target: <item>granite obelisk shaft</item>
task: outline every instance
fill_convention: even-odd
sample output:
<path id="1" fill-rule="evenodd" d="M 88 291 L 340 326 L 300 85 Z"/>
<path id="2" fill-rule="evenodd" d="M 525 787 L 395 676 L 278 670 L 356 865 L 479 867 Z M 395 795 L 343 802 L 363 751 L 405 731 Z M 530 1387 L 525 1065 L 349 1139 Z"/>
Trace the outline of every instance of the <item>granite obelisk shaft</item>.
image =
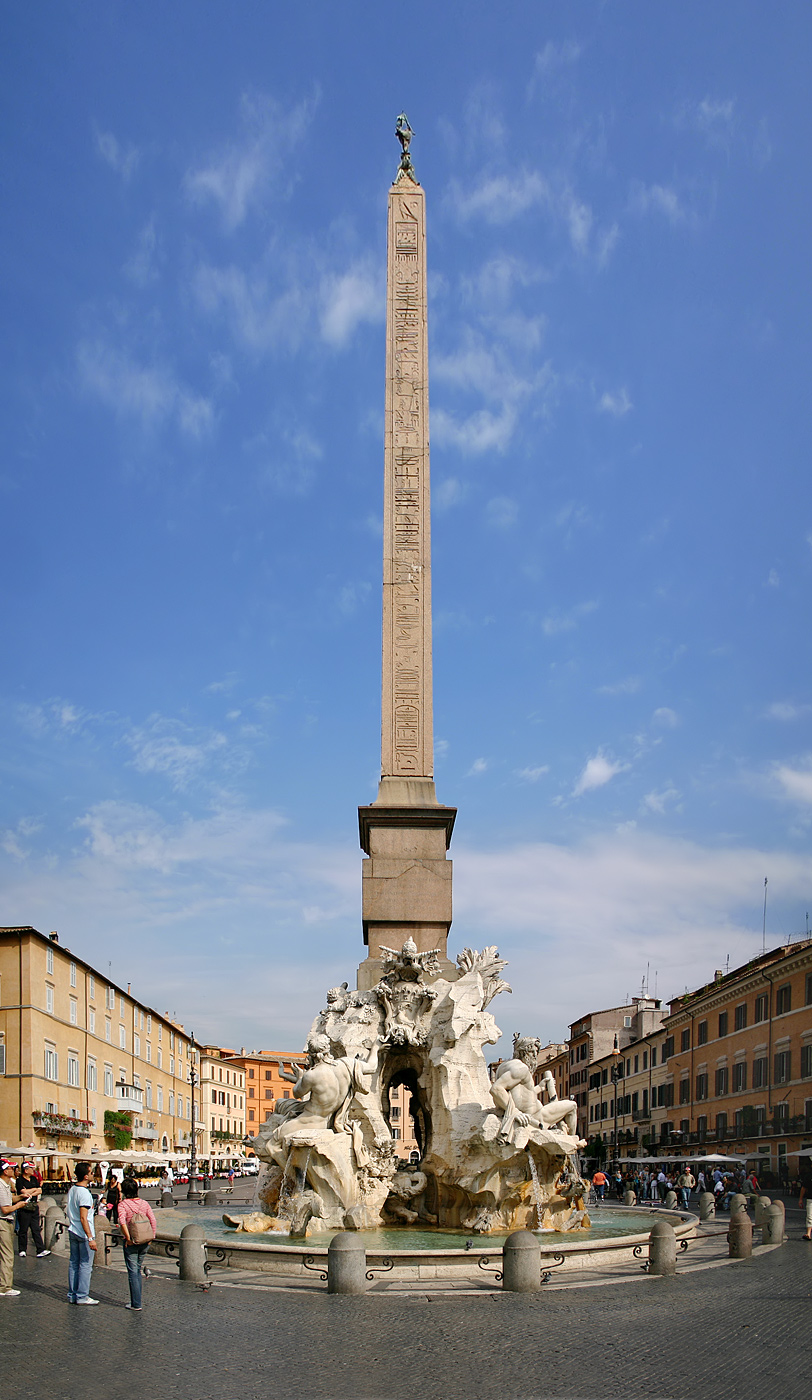
<path id="1" fill-rule="evenodd" d="M 387 282 L 386 409 L 384 480 L 382 728 L 382 773 L 376 802 L 359 808 L 360 843 L 368 858 L 363 862 L 362 899 L 364 939 L 369 954 L 358 970 L 358 988 L 371 989 L 380 979 L 385 948 L 399 949 L 411 937 L 420 952 L 437 949 L 444 977 L 457 976 L 445 953 L 452 912 L 452 863 L 446 858 L 457 810 L 437 803 L 433 774 L 431 584 L 425 198 L 408 156 L 412 131 L 402 113 L 396 130 L 403 149 L 399 173 L 389 192 Z"/>

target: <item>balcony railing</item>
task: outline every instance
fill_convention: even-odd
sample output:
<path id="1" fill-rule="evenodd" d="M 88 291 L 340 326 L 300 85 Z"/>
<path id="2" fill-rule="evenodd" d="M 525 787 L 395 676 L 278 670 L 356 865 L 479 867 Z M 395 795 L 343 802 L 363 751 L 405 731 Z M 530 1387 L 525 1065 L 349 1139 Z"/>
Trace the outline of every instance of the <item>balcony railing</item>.
<path id="1" fill-rule="evenodd" d="M 129 1111 L 140 1111 L 143 1107 L 143 1090 L 137 1086 L 121 1082 L 116 1085 L 116 1099 L 120 1108 Z"/>
<path id="2" fill-rule="evenodd" d="M 32 1115 L 33 1123 L 36 1130 L 54 1135 L 62 1135 L 83 1138 L 90 1137 L 93 1130 L 92 1121 L 80 1119 L 73 1116 L 34 1111 Z"/>

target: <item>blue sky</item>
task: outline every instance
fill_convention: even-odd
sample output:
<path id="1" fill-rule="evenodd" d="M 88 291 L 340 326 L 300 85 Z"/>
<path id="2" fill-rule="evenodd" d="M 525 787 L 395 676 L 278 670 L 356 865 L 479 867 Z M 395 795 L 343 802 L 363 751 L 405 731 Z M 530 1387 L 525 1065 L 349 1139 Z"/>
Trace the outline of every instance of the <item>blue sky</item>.
<path id="1" fill-rule="evenodd" d="M 812 526 L 808 463 L 810 158 L 808 94 L 812 13 L 806 3 L 429 5 L 91 4 L 20 6 L 6 15 L 3 57 L 2 607 L 1 921 L 57 930 L 70 947 L 209 1040 L 298 1047 L 328 985 L 352 976 L 362 952 L 356 805 L 372 799 L 378 781 L 385 208 L 398 157 L 393 120 L 404 105 L 417 134 L 411 151 L 428 200 L 437 780 L 439 800 L 456 805 L 454 948 L 498 942 L 516 990 L 494 1007 L 503 1029 L 559 1038 L 572 1018 L 650 987 L 666 998 L 761 950 L 763 878 L 769 877 L 768 943 L 801 933 L 812 902 L 809 620 Z"/>

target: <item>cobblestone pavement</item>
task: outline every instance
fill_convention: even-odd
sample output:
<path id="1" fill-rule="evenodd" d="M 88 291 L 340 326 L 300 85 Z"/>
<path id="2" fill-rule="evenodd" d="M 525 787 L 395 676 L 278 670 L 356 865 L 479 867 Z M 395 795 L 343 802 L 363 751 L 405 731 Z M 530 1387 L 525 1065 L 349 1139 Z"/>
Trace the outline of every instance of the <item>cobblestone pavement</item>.
<path id="1" fill-rule="evenodd" d="M 812 1246 L 801 1241 L 801 1212 L 788 1208 L 786 1245 L 724 1267 L 681 1267 L 677 1278 L 626 1277 L 595 1287 L 548 1286 L 538 1294 L 374 1292 L 362 1298 L 330 1297 L 315 1278 L 311 1288 L 274 1289 L 218 1275 L 208 1292 L 160 1273 L 146 1282 L 144 1312 L 126 1311 L 127 1283 L 120 1269 L 96 1270 L 92 1289 L 101 1306 L 75 1309 L 65 1302 L 65 1258 L 15 1260 L 19 1299 L 0 1300 L 0 1346 L 4 1400 L 142 1400 L 372 1400 L 615 1400 L 778 1400 L 807 1400 L 812 1383 L 809 1337 L 812 1297 Z"/>

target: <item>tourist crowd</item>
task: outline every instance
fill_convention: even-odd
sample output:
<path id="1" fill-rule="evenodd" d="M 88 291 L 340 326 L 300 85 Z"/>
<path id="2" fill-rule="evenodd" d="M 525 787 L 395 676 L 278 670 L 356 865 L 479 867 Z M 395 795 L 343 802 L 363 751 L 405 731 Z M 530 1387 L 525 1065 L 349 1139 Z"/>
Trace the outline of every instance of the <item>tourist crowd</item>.
<path id="1" fill-rule="evenodd" d="M 600 1167 L 593 1173 L 592 1182 L 598 1201 L 604 1201 L 611 1192 L 621 1201 L 627 1192 L 633 1192 L 639 1202 L 664 1203 L 669 1192 L 673 1191 L 682 1207 L 687 1208 L 692 1194 L 713 1193 L 718 1210 L 729 1210 L 730 1197 L 735 1193 L 760 1194 L 761 1189 L 755 1172 L 746 1172 L 743 1168 L 723 1171 L 719 1165 L 699 1165 L 695 1175 L 689 1164 L 682 1164 L 677 1168 L 669 1164 L 654 1165 L 650 1168 L 639 1166 L 624 1172 L 620 1166 L 607 1175 Z"/>

